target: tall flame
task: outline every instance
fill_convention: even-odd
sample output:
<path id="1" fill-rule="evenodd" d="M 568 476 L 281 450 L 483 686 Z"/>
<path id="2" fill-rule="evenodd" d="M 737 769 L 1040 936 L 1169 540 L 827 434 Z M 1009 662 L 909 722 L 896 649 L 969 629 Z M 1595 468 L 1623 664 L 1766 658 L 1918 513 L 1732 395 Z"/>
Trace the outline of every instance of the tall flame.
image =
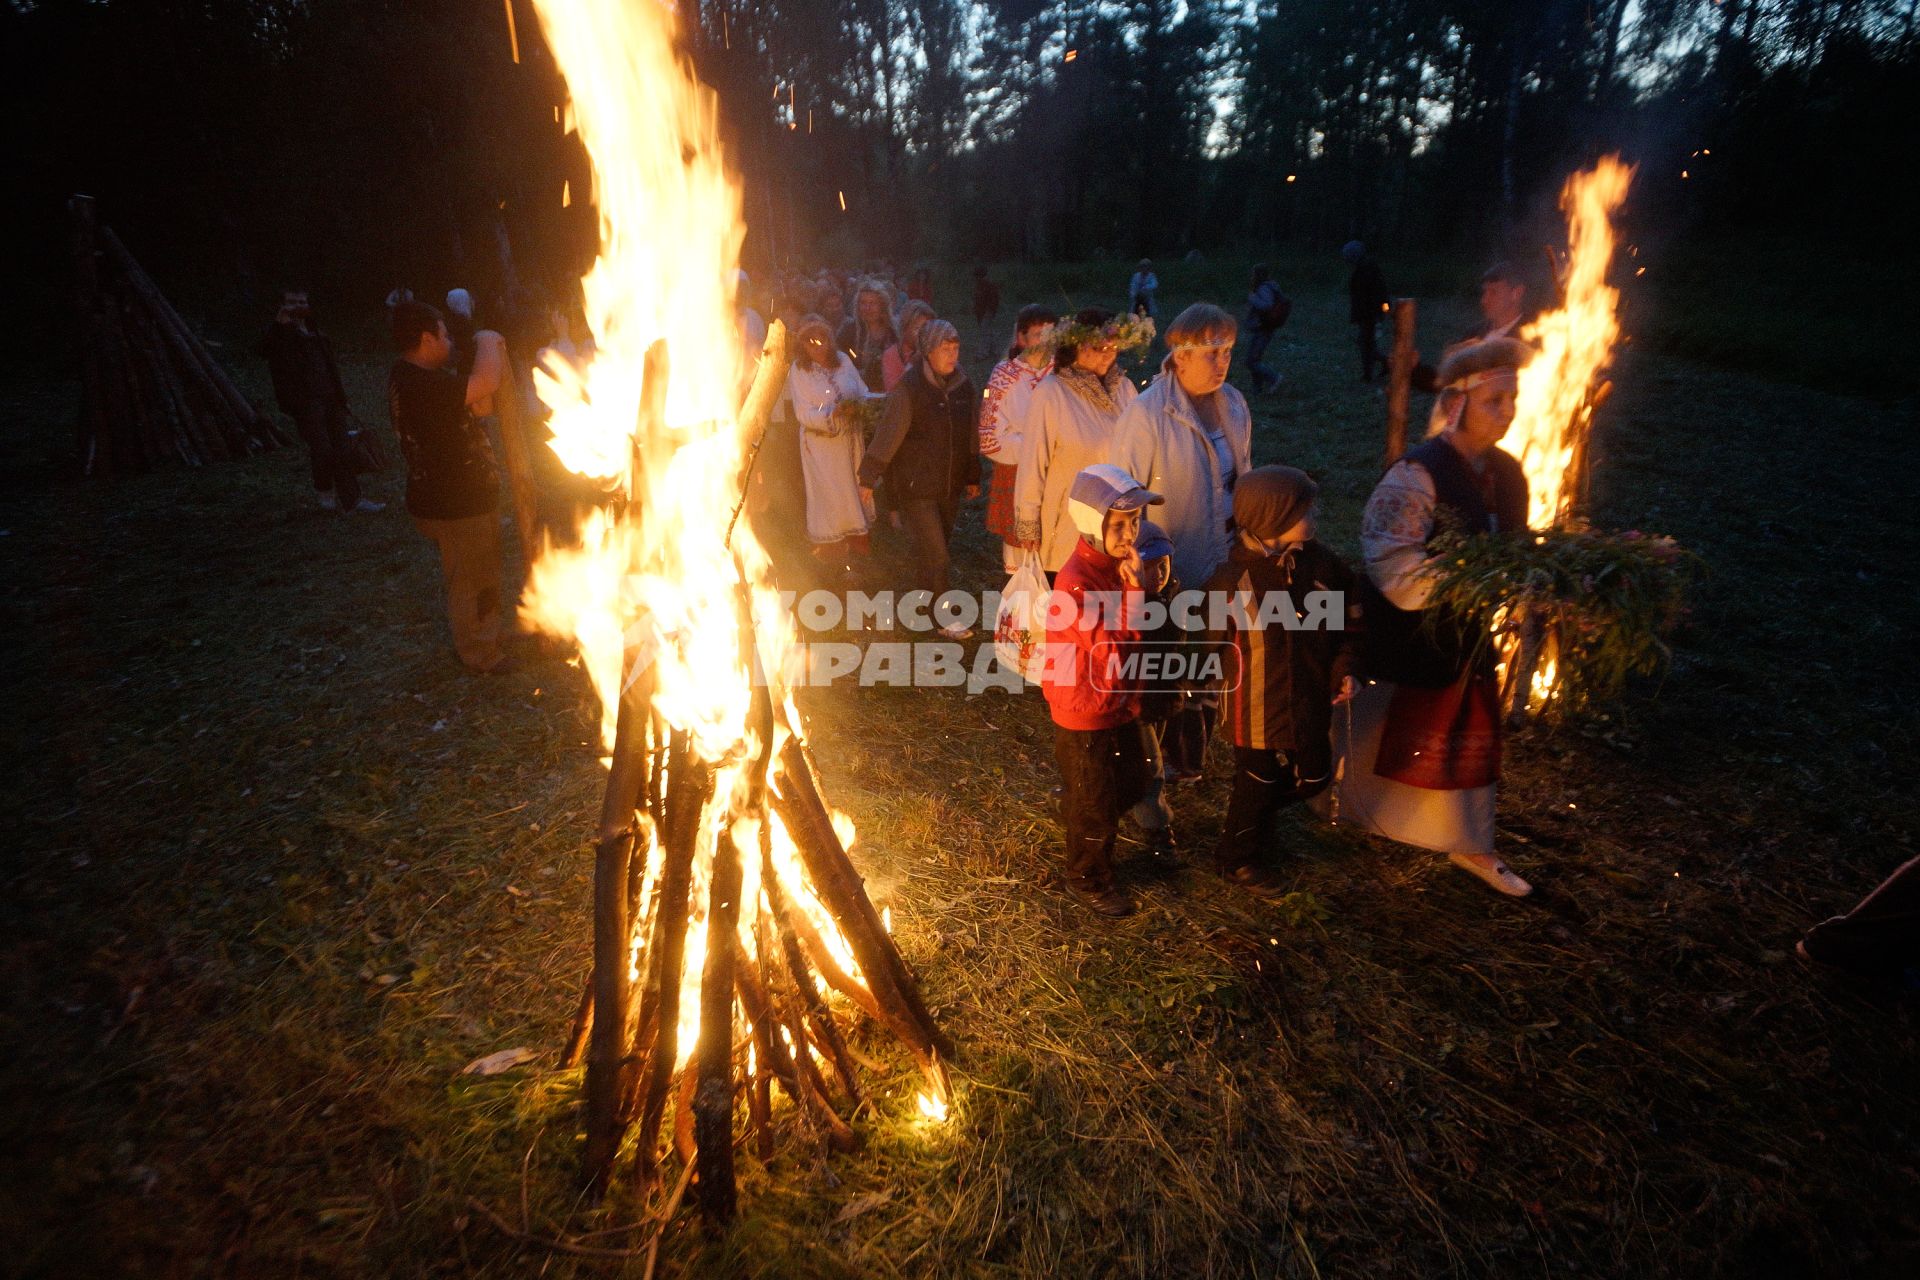
<path id="1" fill-rule="evenodd" d="M 1574 174 L 1564 186 L 1560 205 L 1568 218 L 1568 253 L 1563 282 L 1564 303 L 1522 330 L 1521 337 L 1539 347 L 1539 354 L 1520 372 L 1515 420 L 1502 445 L 1522 462 L 1530 490 L 1529 528 L 1544 529 L 1565 521 L 1578 495 L 1578 462 L 1584 449 L 1596 381 L 1609 365 L 1619 331 L 1617 319 L 1618 292 L 1606 282 L 1614 248 L 1612 217 L 1625 198 L 1634 168 L 1609 155 L 1590 170 Z"/>
<path id="2" fill-rule="evenodd" d="M 1562 280 L 1563 304 L 1522 329 L 1520 337 L 1538 347 L 1538 354 L 1519 373 L 1515 417 L 1502 445 L 1521 462 L 1529 488 L 1528 528 L 1543 530 L 1568 522 L 1582 493 L 1589 428 L 1618 336 L 1618 291 L 1606 283 L 1615 245 L 1612 217 L 1625 199 L 1634 169 L 1609 155 L 1592 169 L 1572 175 L 1563 188 L 1560 204 L 1568 219 L 1568 250 Z M 1525 675 L 1526 689 L 1512 691 L 1514 702 L 1537 709 L 1554 696 L 1559 659 L 1551 635 L 1545 635 Z M 1499 674 L 1502 681 L 1524 647 L 1518 633 L 1508 632 L 1502 637 Z M 1504 611 L 1496 620 L 1496 627 L 1507 621 Z"/>
<path id="3" fill-rule="evenodd" d="M 652 712 L 687 735 L 702 759 L 715 765 L 715 789 L 700 824 L 682 983 L 678 1047 L 683 1064 L 698 1040 L 708 881 L 715 844 L 724 830 L 743 851 L 760 849 L 759 820 L 740 815 L 752 757 L 762 747 L 749 723 L 755 679 L 770 680 L 776 704 L 795 637 L 771 577 L 769 560 L 744 521 L 733 527 L 747 439 L 737 410 L 746 359 L 733 306 L 743 225 L 741 188 L 722 157 L 715 98 L 676 49 L 673 11 L 658 0 L 534 0 L 547 41 L 569 84 L 569 117 L 590 155 L 601 252 L 582 284 L 592 350 L 578 365 L 552 357 L 534 373 L 535 390 L 551 411 L 552 449 L 572 472 L 600 481 L 609 499 L 585 518 L 574 546 L 545 546 L 532 566 L 522 612 L 542 630 L 574 640 L 601 705 L 603 746 L 610 749 L 624 683 L 644 669 L 652 683 Z M 775 867 L 786 900 L 808 919 L 843 973 L 862 981 L 852 950 L 807 883 L 793 842 L 777 819 L 769 819 Z M 665 342 L 667 393 L 660 422 L 640 431 L 647 352 Z M 748 952 L 762 895 L 759 858 L 742 858 L 741 940 Z M 748 583 L 754 635 L 740 626 L 739 590 Z M 659 886 L 643 885 L 639 917 L 643 920 Z M 638 976 L 645 930 L 635 929 L 634 975 Z"/>

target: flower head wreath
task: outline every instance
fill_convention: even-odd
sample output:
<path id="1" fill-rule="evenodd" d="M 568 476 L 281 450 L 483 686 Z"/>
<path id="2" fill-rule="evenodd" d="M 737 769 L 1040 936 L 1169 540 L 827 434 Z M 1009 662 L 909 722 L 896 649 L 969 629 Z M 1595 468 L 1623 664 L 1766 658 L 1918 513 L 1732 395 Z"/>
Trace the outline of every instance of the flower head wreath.
<path id="1" fill-rule="evenodd" d="M 1067 318 L 1056 323 L 1046 342 L 1047 349 L 1056 351 L 1063 346 L 1075 348 L 1113 343 L 1119 351 L 1142 349 L 1150 345 L 1156 334 L 1155 322 L 1149 317 L 1130 313 L 1116 316 L 1101 325 L 1090 325 Z"/>

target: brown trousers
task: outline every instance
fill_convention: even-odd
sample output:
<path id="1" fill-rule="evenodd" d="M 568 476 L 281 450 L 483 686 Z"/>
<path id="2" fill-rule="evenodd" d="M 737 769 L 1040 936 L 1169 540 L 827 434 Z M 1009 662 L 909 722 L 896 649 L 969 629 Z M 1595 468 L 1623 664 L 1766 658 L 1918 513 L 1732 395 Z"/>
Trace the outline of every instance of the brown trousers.
<path id="1" fill-rule="evenodd" d="M 502 642 L 503 628 L 502 548 L 498 516 L 494 512 L 458 519 L 430 519 L 414 516 L 416 527 L 439 548 L 447 595 L 447 611 L 455 649 L 464 665 L 475 671 L 486 671 L 505 658 Z"/>

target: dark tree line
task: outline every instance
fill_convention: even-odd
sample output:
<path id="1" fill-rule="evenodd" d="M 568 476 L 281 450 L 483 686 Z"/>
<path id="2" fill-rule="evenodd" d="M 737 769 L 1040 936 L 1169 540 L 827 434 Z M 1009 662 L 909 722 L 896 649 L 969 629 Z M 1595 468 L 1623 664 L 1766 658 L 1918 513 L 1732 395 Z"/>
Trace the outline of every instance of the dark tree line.
<path id="1" fill-rule="evenodd" d="M 1112 0 L 681 0 L 689 52 L 722 95 L 724 118 L 746 179 L 750 261 L 1177 255 L 1189 249 L 1367 240 L 1487 251 L 1546 207 L 1566 170 L 1608 148 L 1642 162 L 1639 214 L 1677 233 L 1759 232 L 1848 239 L 1902 236 L 1915 217 L 1907 126 L 1920 95 L 1914 0 Z M 564 89 L 541 43 L 531 0 L 513 0 L 522 59 L 511 60 L 503 0 L 13 0 L 0 10 L 0 73 L 8 87 L 9 219 L 28 279 L 55 296 L 64 196 L 84 191 L 166 279 L 196 281 L 207 297 L 263 300 L 287 278 L 364 295 L 396 283 L 459 280 L 490 290 L 563 279 L 592 254 L 592 211 L 560 194 L 587 190 L 585 157 L 555 117 Z"/>

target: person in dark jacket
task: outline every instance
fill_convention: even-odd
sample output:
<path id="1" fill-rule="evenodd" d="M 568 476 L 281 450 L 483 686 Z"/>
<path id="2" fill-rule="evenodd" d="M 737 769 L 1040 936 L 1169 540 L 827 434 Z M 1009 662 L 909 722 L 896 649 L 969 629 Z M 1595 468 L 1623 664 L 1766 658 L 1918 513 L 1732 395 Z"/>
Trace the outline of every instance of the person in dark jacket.
<path id="1" fill-rule="evenodd" d="M 920 353 L 887 397 L 878 429 L 861 462 L 858 475 L 863 501 L 872 504 L 873 490 L 884 477 L 915 548 L 916 588 L 929 590 L 937 603 L 949 588 L 949 547 L 960 500 L 980 495 L 978 421 L 979 397 L 965 373 L 959 369 L 960 348 L 957 331 L 949 321 L 932 320 L 920 331 Z M 950 601 L 940 607 L 940 633 L 950 639 L 965 639 L 973 632 L 947 611 L 956 607 Z"/>
<path id="2" fill-rule="evenodd" d="M 1387 312 L 1390 299 L 1381 269 L 1359 240 L 1347 242 L 1341 254 L 1351 267 L 1349 282 L 1350 320 L 1356 327 L 1363 381 L 1371 381 L 1376 365 L 1384 371 L 1387 363 L 1377 347 L 1377 327 L 1381 316 Z"/>
<path id="3" fill-rule="evenodd" d="M 466 669 L 479 674 L 507 674 L 516 667 L 503 648 L 509 605 L 504 595 L 498 507 L 498 473 L 490 442 L 475 416 L 490 411 L 494 396 L 502 389 L 507 357 L 504 339 L 493 330 L 475 334 L 475 360 L 470 373 L 457 370 L 455 347 L 442 314 L 427 304 L 407 302 L 395 307 L 391 327 L 398 356 L 388 375 L 389 413 L 407 463 L 406 506 L 420 532 L 435 544 L 441 556 L 450 629 L 456 652 Z"/>
<path id="4" fill-rule="evenodd" d="M 1248 337 L 1247 359 L 1255 390 L 1263 393 L 1275 389 L 1282 381 L 1281 375 L 1264 363 L 1264 355 L 1273 339 L 1290 315 L 1291 302 L 1272 279 L 1268 265 L 1258 264 L 1252 270 L 1245 327 Z"/>
<path id="5" fill-rule="evenodd" d="M 278 407 L 292 417 L 308 450 L 313 485 L 323 509 L 365 513 L 382 510 L 385 504 L 362 499 L 348 441 L 352 421 L 335 354 L 328 338 L 313 325 L 309 295 L 303 288 L 285 290 L 278 313 L 255 350 L 267 360 Z"/>
<path id="6" fill-rule="evenodd" d="M 1330 738 L 1333 708 L 1354 697 L 1353 642 L 1360 616 L 1356 577 L 1327 546 L 1314 539 L 1316 486 L 1305 473 L 1289 466 L 1256 467 L 1239 481 L 1235 497 L 1236 541 L 1209 584 L 1210 590 L 1241 602 L 1245 619 L 1231 611 L 1213 641 L 1233 645 L 1236 668 L 1229 676 L 1227 721 L 1235 759 L 1234 782 L 1216 855 L 1216 870 L 1231 882 L 1268 897 L 1281 892 L 1282 882 L 1262 858 L 1274 817 L 1285 807 L 1326 789 L 1333 771 Z"/>

